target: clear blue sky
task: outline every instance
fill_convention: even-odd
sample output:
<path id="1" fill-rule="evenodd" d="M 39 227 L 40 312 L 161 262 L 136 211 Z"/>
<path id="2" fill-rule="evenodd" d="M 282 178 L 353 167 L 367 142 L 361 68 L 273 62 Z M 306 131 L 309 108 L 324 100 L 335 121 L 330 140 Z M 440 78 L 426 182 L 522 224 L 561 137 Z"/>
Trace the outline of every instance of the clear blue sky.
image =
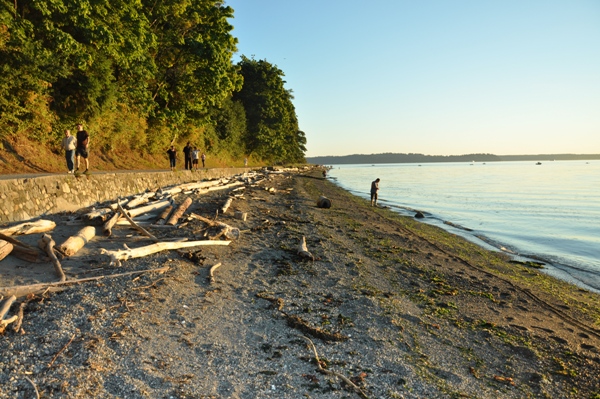
<path id="1" fill-rule="evenodd" d="M 292 90 L 300 127 L 307 135 L 307 156 L 361 154 L 389 152 L 437 155 L 456 155 L 473 153 L 516 154 L 579 153 L 600 153 L 600 0 L 381 0 L 226 0 L 235 11 L 233 35 L 238 38 L 238 54 L 269 61 L 284 71 L 287 88 Z"/>

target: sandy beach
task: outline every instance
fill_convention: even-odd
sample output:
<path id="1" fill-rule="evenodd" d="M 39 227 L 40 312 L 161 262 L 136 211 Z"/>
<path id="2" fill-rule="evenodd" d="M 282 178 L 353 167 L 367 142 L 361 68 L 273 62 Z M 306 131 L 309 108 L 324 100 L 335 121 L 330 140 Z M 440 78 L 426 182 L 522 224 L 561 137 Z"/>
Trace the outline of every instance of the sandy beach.
<path id="1" fill-rule="evenodd" d="M 21 329 L 14 331 L 11 325 L 0 338 L 0 398 L 34 398 L 73 398 L 512 398 L 600 398 L 600 296 L 546 276 L 531 265 L 512 263 L 506 255 L 488 251 L 440 229 L 370 204 L 322 178 L 319 169 L 304 173 L 275 173 L 258 185 L 250 185 L 218 220 L 239 228 L 242 235 L 227 246 L 198 247 L 158 253 L 110 267 L 108 257 L 99 254 L 99 248 L 138 247 L 152 242 L 126 226 L 116 227 L 113 238 L 96 237 L 78 254 L 62 263 L 69 279 L 163 268 L 161 272 L 110 278 L 71 286 L 60 292 L 19 299 L 9 312 L 13 315 L 21 302 L 26 301 Z M 30 264 L 8 257 L 0 265 L 11 265 L 0 274 L 0 287 L 55 280 L 51 265 Z M 195 195 L 189 212 L 212 218 L 228 194 L 220 191 Z M 158 238 L 177 237 L 200 239 L 205 226 L 193 218 L 181 229 L 152 231 Z M 54 215 L 57 242 L 83 227 L 64 222 L 74 215 Z M 297 249 L 303 236 L 314 260 L 299 256 Z M 321 195 L 331 199 L 332 207 L 326 210 L 315 205 Z M 220 262 L 211 284 L 208 269 Z M 234 211 L 247 212 L 245 221 L 233 217 Z"/>

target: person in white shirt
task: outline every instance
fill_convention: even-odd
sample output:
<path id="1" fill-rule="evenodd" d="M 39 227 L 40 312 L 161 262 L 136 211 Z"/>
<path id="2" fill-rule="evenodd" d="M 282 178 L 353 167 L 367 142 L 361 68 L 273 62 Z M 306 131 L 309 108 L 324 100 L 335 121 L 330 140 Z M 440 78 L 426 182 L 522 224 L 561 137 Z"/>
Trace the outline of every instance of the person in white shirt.
<path id="1" fill-rule="evenodd" d="M 67 162 L 68 173 L 73 173 L 74 167 L 74 155 L 76 147 L 77 141 L 76 137 L 71 135 L 70 130 L 66 129 L 65 132 L 65 136 L 62 141 L 62 146 L 65 150 L 66 164 Z"/>

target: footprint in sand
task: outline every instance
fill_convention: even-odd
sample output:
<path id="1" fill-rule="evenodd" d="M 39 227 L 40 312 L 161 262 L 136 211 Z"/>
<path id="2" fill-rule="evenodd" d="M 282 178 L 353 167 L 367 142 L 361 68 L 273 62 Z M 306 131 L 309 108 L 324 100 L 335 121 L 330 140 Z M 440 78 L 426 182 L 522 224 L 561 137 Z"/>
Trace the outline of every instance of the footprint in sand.
<path id="1" fill-rule="evenodd" d="M 591 337 L 588 334 L 584 333 L 579 333 L 578 336 L 585 339 L 589 339 Z"/>
<path id="2" fill-rule="evenodd" d="M 585 344 L 580 344 L 581 348 L 584 349 L 598 353 L 598 350 L 596 346 Z"/>

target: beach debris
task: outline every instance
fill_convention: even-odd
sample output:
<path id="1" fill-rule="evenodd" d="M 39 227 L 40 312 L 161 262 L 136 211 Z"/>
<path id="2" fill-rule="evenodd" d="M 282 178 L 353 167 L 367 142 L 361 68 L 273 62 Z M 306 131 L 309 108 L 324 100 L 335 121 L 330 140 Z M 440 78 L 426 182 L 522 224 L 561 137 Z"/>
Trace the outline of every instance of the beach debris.
<path id="1" fill-rule="evenodd" d="M 78 284 L 95 281 L 132 275 L 150 273 L 166 273 L 169 269 L 168 265 L 160 268 L 141 270 L 108 275 L 103 275 L 78 279 L 47 283 L 39 283 L 27 285 L 4 287 L 0 287 L 0 297 L 12 296 L 19 297 L 42 294 L 48 292 L 54 292 L 61 291 L 68 286 Z"/>
<path id="2" fill-rule="evenodd" d="M 213 229 L 211 231 L 207 230 L 205 235 L 211 240 L 216 240 L 223 236 L 229 240 L 238 239 L 240 235 L 240 229 L 229 225 L 222 222 L 215 221 L 201 216 L 194 213 L 190 213 L 190 217 L 194 219 L 199 220 L 203 222 Z"/>
<path id="3" fill-rule="evenodd" d="M 352 381 L 342 374 L 336 372 L 332 370 L 329 370 L 323 367 L 323 363 L 320 359 L 318 353 L 314 344 L 308 337 L 301 335 L 301 337 L 308 341 L 312 349 L 315 356 L 315 360 L 319 371 L 325 374 L 329 375 L 334 376 L 341 379 L 346 385 L 354 390 L 361 398 L 365 399 L 369 399 L 365 392 L 360 388 Z M 366 373 L 363 377 L 361 372 L 361 382 L 366 376 Z"/>
<path id="4" fill-rule="evenodd" d="M 413 216 L 416 218 L 424 218 L 424 214 L 420 211 L 416 211 L 415 215 Z"/>
<path id="5" fill-rule="evenodd" d="M 306 239 L 303 235 L 302 238 L 298 247 L 297 251 L 300 256 L 305 259 L 309 259 L 314 262 L 314 256 L 308 251 L 306 243 Z"/>
<path id="6" fill-rule="evenodd" d="M 166 225 L 176 225 L 178 221 L 182 216 L 185 211 L 190 207 L 192 203 L 192 199 L 188 196 L 176 209 L 166 222 Z"/>
<path id="7" fill-rule="evenodd" d="M 215 283 L 216 281 L 214 277 L 214 273 L 217 268 L 221 266 L 221 263 L 219 262 L 211 267 L 209 271 L 209 280 L 211 284 Z"/>
<path id="8" fill-rule="evenodd" d="M 331 200 L 324 196 L 320 196 L 319 200 L 317 202 L 317 207 L 320 208 L 324 208 L 326 209 L 331 208 Z"/>
<path id="9" fill-rule="evenodd" d="M 0 308 L 0 334 L 4 333 L 5 330 L 8 325 L 14 322 L 18 319 L 17 314 L 7 319 L 4 318 L 10 309 L 11 306 L 16 299 L 16 295 L 12 295 L 6 299 Z"/>
<path id="10" fill-rule="evenodd" d="M 494 380 L 507 383 L 510 385 L 514 386 L 516 385 L 513 379 L 514 378 L 501 376 L 497 375 L 494 375 Z"/>
<path id="11" fill-rule="evenodd" d="M 121 216 L 121 212 L 114 212 L 110 219 L 107 220 L 104 224 L 102 228 L 104 236 L 109 237 L 112 235 L 112 229 L 116 223 L 117 223 Z"/>
<path id="12" fill-rule="evenodd" d="M 95 227 L 91 226 L 87 226 L 82 229 L 75 235 L 68 238 L 65 242 L 61 244 L 58 248 L 60 252 L 67 256 L 71 256 L 76 253 L 96 235 L 96 231 Z"/>
<path id="13" fill-rule="evenodd" d="M 140 226 L 135 222 L 133 220 L 122 207 L 119 203 L 118 208 L 122 216 L 124 216 L 135 229 L 139 231 L 144 235 L 148 237 L 154 241 L 154 242 L 158 243 L 159 241 L 156 237 Z"/>
<path id="14" fill-rule="evenodd" d="M 10 254 L 22 260 L 27 261 L 31 263 L 39 263 L 49 261 L 42 253 L 38 248 L 29 245 L 21 242 L 13 237 L 5 235 L 0 232 L 0 240 L 2 240 L 12 244 L 13 248 Z"/>
<path id="15" fill-rule="evenodd" d="M 0 233 L 9 236 L 24 235 L 40 233 L 44 233 L 52 230 L 56 227 L 56 223 L 49 220 L 40 219 L 34 222 L 28 222 L 19 224 L 8 228 L 0 229 Z"/>
<path id="16" fill-rule="evenodd" d="M 57 274 L 60 280 L 59 281 L 63 282 L 66 280 L 66 276 L 58 259 L 55 253 L 55 248 L 56 243 L 55 242 L 50 235 L 44 233 L 38 243 L 38 246 L 46 252 L 50 258 L 54 266 L 56 274 Z"/>
<path id="17" fill-rule="evenodd" d="M 101 253 L 110 257 L 110 266 L 121 266 L 121 262 L 130 259 L 143 257 L 152 254 L 163 251 L 197 246 L 220 245 L 229 245 L 231 241 L 214 241 L 204 240 L 202 241 L 159 242 L 147 246 L 131 249 L 126 245 L 124 243 L 124 250 L 116 250 L 116 251 L 101 249 Z"/>
<path id="18" fill-rule="evenodd" d="M 220 213 L 224 214 L 228 209 L 231 205 L 233 201 L 233 199 L 232 197 L 228 197 L 224 204 L 222 205 L 220 209 Z"/>

